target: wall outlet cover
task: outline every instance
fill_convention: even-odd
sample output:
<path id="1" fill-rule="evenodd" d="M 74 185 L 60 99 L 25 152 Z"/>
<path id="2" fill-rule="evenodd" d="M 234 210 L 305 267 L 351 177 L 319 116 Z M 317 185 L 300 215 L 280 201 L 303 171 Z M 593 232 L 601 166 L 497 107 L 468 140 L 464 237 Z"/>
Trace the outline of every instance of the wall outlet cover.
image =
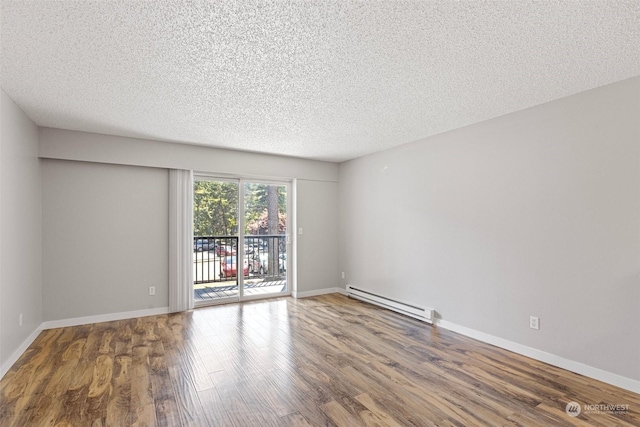
<path id="1" fill-rule="evenodd" d="M 530 316 L 530 328 L 532 329 L 539 330 L 539 318 L 534 316 Z"/>

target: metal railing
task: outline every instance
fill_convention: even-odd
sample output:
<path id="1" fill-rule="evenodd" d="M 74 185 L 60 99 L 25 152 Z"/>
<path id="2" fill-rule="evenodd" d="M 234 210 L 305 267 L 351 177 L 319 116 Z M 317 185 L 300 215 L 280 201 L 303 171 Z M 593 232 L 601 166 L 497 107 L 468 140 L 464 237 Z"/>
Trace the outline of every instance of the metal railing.
<path id="1" fill-rule="evenodd" d="M 196 236 L 193 243 L 194 275 L 194 283 L 199 284 L 220 282 L 233 283 L 238 283 L 238 236 Z M 261 279 L 265 281 L 282 280 L 286 276 L 287 260 L 285 235 L 253 235 L 244 237 L 243 249 L 244 255 L 242 265 L 242 273 L 245 279 Z"/>

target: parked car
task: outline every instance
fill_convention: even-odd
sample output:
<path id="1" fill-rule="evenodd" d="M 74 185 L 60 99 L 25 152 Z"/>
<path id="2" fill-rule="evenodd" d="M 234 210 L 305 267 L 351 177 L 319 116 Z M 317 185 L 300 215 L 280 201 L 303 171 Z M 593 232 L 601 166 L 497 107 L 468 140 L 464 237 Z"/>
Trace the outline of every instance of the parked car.
<path id="1" fill-rule="evenodd" d="M 220 260 L 220 278 L 236 277 L 237 273 L 237 256 L 226 256 Z M 244 276 L 248 276 L 249 270 L 249 264 L 247 259 L 245 257 L 243 268 L 243 272 Z"/>
<path id="2" fill-rule="evenodd" d="M 264 252 L 257 254 L 253 254 L 249 259 L 250 271 L 254 273 L 264 274 L 268 271 L 269 265 L 269 256 L 268 252 Z M 286 272 L 286 253 L 281 253 L 279 256 L 279 272 Z"/>
<path id="3" fill-rule="evenodd" d="M 194 242 L 194 251 L 200 252 L 213 250 L 214 246 L 213 243 L 209 243 L 209 239 L 196 239 Z"/>
<path id="4" fill-rule="evenodd" d="M 246 253 L 245 257 L 248 265 L 248 269 L 249 273 L 258 274 L 264 274 L 264 268 L 260 261 L 258 254 L 253 251 L 249 253 Z"/>
<path id="5" fill-rule="evenodd" d="M 245 254 L 251 255 L 252 254 L 257 251 L 257 248 L 251 245 L 244 245 L 244 250 Z"/>
<path id="6" fill-rule="evenodd" d="M 236 248 L 230 245 L 220 246 L 222 245 L 216 245 L 215 250 L 216 255 L 220 256 L 231 255 L 236 255 Z"/>

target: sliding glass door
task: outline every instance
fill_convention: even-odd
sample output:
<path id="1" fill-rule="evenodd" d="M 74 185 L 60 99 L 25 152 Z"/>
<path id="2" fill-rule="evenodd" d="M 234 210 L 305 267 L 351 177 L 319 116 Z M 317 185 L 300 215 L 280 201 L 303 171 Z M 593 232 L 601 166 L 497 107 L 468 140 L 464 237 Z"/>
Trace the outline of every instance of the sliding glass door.
<path id="1" fill-rule="evenodd" d="M 290 270 L 288 229 L 290 184 L 286 182 L 259 182 L 244 180 L 234 180 L 197 176 L 194 180 L 194 226 L 193 249 L 194 297 L 196 306 L 222 302 L 290 294 L 288 275 Z"/>

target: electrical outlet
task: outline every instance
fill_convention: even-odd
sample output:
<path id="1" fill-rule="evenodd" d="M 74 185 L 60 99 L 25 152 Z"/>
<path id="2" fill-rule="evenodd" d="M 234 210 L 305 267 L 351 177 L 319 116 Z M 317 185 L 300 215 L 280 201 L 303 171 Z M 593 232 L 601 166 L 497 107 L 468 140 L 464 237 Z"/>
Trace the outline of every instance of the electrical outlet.
<path id="1" fill-rule="evenodd" d="M 155 286 L 150 286 L 149 289 L 149 295 L 152 296 L 156 294 L 156 290 Z"/>
<path id="2" fill-rule="evenodd" d="M 304 228 L 300 227 L 299 228 L 298 234 L 301 235 L 303 235 L 304 231 L 303 233 L 303 229 Z"/>
<path id="3" fill-rule="evenodd" d="M 342 272 L 341 275 L 342 279 L 345 279 L 345 272 Z"/>
<path id="4" fill-rule="evenodd" d="M 530 316 L 530 328 L 533 329 L 538 330 L 540 329 L 539 318 L 534 316 Z"/>
<path id="5" fill-rule="evenodd" d="M 20 313 L 19 316 L 19 326 L 22 326 L 23 324 L 23 313 Z"/>

